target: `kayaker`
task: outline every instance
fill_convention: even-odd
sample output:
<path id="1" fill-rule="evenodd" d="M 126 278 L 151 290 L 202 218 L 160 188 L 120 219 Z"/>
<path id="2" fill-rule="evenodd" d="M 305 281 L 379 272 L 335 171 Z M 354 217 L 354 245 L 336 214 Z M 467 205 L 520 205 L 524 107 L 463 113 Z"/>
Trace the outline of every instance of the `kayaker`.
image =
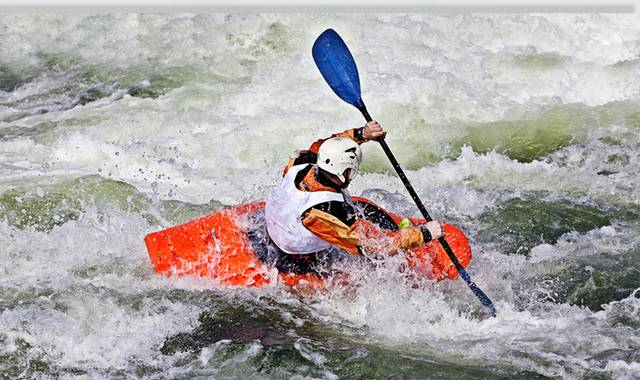
<path id="1" fill-rule="evenodd" d="M 313 262 L 317 253 L 336 247 L 356 255 L 371 254 L 378 255 L 393 254 L 399 249 L 410 249 L 443 236 L 442 222 L 432 221 L 420 226 L 406 225 L 400 228 L 379 208 L 363 202 L 351 202 L 346 189 L 358 172 L 362 159 L 360 144 L 383 137 L 386 133 L 377 121 L 372 121 L 359 128 L 351 129 L 314 142 L 309 149 L 297 151 L 289 160 L 284 170 L 282 182 L 271 191 L 265 206 L 265 215 L 267 231 L 271 240 L 283 253 L 282 261 L 288 263 Z"/>

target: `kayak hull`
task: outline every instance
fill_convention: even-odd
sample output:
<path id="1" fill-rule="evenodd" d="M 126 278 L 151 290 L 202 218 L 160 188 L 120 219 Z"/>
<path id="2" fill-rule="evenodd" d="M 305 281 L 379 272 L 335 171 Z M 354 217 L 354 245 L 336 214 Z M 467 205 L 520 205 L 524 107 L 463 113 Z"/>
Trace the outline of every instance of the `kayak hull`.
<path id="1" fill-rule="evenodd" d="M 247 287 L 257 287 L 281 283 L 285 286 L 316 289 L 326 287 L 326 279 L 317 274 L 299 274 L 280 271 L 263 263 L 258 257 L 246 231 L 250 217 L 264 208 L 264 202 L 256 202 L 223 209 L 177 226 L 148 234 L 145 241 L 153 267 L 156 272 L 171 276 L 197 276 L 209 278 L 220 285 Z M 429 279 L 438 280 L 455 278 L 458 272 L 442 247 L 436 240 L 406 253 L 407 266 L 413 271 Z M 446 239 L 464 268 L 468 265 L 472 257 L 468 240 L 461 230 L 450 224 L 445 224 Z M 402 218 L 400 216 L 386 212 L 398 224 Z M 423 224 L 425 219 L 409 219 L 415 224 Z M 354 198 L 371 204 L 372 202 L 362 198 Z"/>

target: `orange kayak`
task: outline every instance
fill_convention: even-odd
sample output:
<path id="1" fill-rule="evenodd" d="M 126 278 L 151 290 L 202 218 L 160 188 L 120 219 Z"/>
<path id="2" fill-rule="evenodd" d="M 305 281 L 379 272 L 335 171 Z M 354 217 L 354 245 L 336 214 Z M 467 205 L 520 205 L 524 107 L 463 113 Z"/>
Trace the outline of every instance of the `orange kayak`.
<path id="1" fill-rule="evenodd" d="M 192 275 L 210 278 L 221 285 L 248 287 L 256 287 L 280 283 L 290 287 L 300 287 L 323 288 L 327 285 L 325 277 L 315 273 L 299 273 L 280 271 L 262 261 L 257 254 L 256 242 L 251 240 L 247 229 L 252 217 L 263 212 L 265 202 L 256 202 L 219 210 L 213 213 L 174 227 L 148 234 L 144 239 L 155 271 L 170 276 Z M 413 271 L 430 279 L 439 280 L 455 278 L 458 274 L 443 248 L 436 240 L 406 253 L 407 266 Z M 450 224 L 445 224 L 446 239 L 464 268 L 472 261 L 471 249 L 467 238 L 461 230 Z M 403 217 L 384 211 L 397 224 Z M 425 224 L 425 219 L 409 218 L 413 224 Z M 353 199 L 376 206 L 372 202 L 363 198 L 355 197 Z"/>

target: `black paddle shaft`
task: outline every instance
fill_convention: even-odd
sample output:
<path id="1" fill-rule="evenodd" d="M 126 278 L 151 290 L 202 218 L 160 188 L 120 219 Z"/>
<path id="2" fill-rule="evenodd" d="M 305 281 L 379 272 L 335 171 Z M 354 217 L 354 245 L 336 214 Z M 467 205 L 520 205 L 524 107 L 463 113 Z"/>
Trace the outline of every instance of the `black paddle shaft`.
<path id="1" fill-rule="evenodd" d="M 357 68 L 352 56 L 342 38 L 332 29 L 328 29 L 316 39 L 312 49 L 312 55 L 317 66 L 329 86 L 341 99 L 359 109 L 368 122 L 372 120 L 361 98 L 361 92 Z M 446 240 L 442 236 L 439 241 L 443 248 L 465 282 L 485 307 L 492 315 L 496 315 L 496 309 L 492 302 L 473 281 L 461 265 Z M 378 140 L 400 178 L 424 217 L 428 221 L 432 220 L 418 196 L 385 141 L 382 137 Z"/>
<path id="2" fill-rule="evenodd" d="M 421 200 L 409 181 L 397 160 L 383 138 L 377 140 L 390 161 L 396 172 L 405 186 L 411 197 L 426 220 L 429 221 L 433 220 L 426 209 Z M 444 237 L 438 238 L 438 240 L 444 249 L 450 259 L 458 271 L 459 271 L 464 269 L 455 255 L 453 251 Z M 367 122 L 373 121 L 365 107 L 359 109 Z"/>

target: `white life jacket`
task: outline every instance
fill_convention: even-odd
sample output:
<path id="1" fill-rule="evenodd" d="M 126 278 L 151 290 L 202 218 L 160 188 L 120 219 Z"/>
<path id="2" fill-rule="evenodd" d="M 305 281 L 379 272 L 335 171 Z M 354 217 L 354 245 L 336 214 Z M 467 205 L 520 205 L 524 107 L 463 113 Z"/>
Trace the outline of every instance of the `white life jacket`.
<path id="1" fill-rule="evenodd" d="M 302 214 L 312 206 L 331 201 L 344 201 L 344 197 L 339 193 L 324 191 L 307 192 L 299 190 L 296 186 L 295 181 L 296 175 L 309 164 L 295 165 L 289 169 L 279 185 L 272 190 L 266 202 L 265 209 L 266 224 L 268 233 L 274 243 L 283 251 L 290 254 L 307 254 L 331 248 L 332 244 L 320 238 L 307 229 L 302 222 Z"/>

